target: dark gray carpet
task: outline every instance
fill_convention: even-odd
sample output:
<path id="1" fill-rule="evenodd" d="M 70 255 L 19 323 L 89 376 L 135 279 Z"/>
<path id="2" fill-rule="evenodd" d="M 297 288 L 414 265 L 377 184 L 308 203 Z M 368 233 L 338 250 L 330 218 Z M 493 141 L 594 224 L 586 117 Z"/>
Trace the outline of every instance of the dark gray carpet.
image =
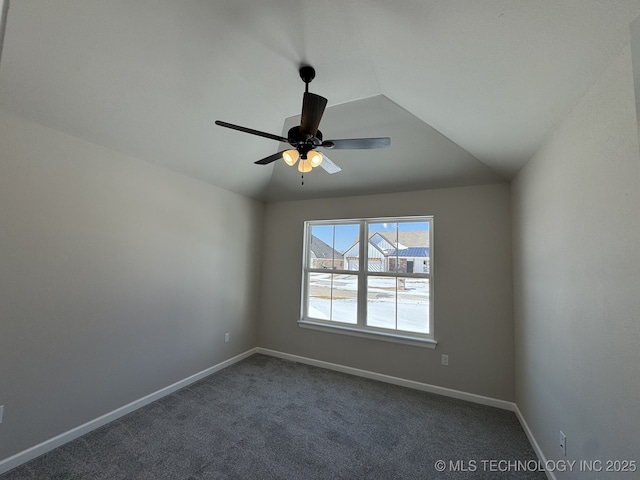
<path id="1" fill-rule="evenodd" d="M 147 479 L 151 480 L 242 479 L 536 479 L 547 479 L 543 472 L 520 471 L 494 472 L 485 460 L 537 460 L 515 415 L 510 412 L 260 355 L 255 355 L 50 452 L 1 476 L 0 480 L 57 479 Z M 449 461 L 476 461 L 475 472 L 451 472 Z M 436 472 L 435 461 L 446 460 L 447 471 Z"/>

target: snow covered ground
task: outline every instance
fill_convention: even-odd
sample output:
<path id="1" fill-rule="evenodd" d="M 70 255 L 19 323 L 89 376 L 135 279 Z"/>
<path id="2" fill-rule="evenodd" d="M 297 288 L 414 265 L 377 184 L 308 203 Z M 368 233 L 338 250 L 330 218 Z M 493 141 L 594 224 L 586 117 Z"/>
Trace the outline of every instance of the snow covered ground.
<path id="1" fill-rule="evenodd" d="M 369 277 L 367 296 L 367 326 L 392 329 L 421 333 L 428 333 L 429 299 L 429 280 L 424 278 L 406 278 L 398 279 L 390 277 Z M 326 273 L 311 273 L 310 278 L 310 294 L 308 304 L 308 317 L 357 324 L 357 276 Z"/>

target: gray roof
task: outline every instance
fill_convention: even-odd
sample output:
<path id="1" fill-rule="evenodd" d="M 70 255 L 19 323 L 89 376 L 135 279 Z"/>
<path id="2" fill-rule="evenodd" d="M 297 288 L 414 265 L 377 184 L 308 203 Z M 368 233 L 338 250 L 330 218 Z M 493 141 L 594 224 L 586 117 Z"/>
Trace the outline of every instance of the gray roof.
<path id="1" fill-rule="evenodd" d="M 317 237 L 312 235 L 311 242 L 311 256 L 314 258 L 343 259 L 343 255 L 341 254 L 326 243 Z"/>
<path id="2" fill-rule="evenodd" d="M 401 230 L 397 232 L 397 239 L 399 244 L 405 247 L 429 247 L 430 237 L 428 230 Z M 370 239 L 377 234 L 387 240 L 391 244 L 397 246 L 395 238 L 396 238 L 396 232 L 372 232 L 369 236 Z M 359 236 L 356 237 L 352 246 L 359 242 Z"/>
<path id="3" fill-rule="evenodd" d="M 430 236 L 428 230 L 408 230 L 404 231 L 400 230 L 398 233 L 398 242 L 402 245 L 409 247 L 429 247 L 429 242 Z"/>
<path id="4" fill-rule="evenodd" d="M 390 253 L 389 256 L 408 257 L 429 257 L 429 247 L 410 247 L 405 249 L 396 250 Z"/>

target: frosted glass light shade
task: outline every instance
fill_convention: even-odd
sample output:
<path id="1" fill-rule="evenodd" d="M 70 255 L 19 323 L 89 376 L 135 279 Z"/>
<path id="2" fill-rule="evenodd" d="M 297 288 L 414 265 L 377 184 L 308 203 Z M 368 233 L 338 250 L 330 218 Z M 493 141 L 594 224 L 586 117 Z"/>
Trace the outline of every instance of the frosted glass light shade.
<path id="1" fill-rule="evenodd" d="M 322 163 L 323 159 L 323 157 L 321 153 L 314 151 L 312 151 L 308 153 L 308 159 L 312 167 L 314 168 L 318 166 Z"/>
<path id="2" fill-rule="evenodd" d="M 286 150 L 282 155 L 283 159 L 287 165 L 292 166 L 295 164 L 299 157 L 299 153 L 295 150 Z"/>
<path id="3" fill-rule="evenodd" d="M 298 165 L 298 170 L 303 173 L 306 173 L 311 171 L 313 167 L 308 159 L 301 159 Z"/>

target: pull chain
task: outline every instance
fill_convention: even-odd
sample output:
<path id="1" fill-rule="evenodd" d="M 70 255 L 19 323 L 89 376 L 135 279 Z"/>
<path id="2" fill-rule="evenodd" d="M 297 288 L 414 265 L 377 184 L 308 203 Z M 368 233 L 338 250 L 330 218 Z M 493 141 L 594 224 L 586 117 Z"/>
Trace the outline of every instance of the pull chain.
<path id="1" fill-rule="evenodd" d="M 304 185 L 304 174 L 302 174 L 301 177 L 302 181 L 301 184 Z"/>

